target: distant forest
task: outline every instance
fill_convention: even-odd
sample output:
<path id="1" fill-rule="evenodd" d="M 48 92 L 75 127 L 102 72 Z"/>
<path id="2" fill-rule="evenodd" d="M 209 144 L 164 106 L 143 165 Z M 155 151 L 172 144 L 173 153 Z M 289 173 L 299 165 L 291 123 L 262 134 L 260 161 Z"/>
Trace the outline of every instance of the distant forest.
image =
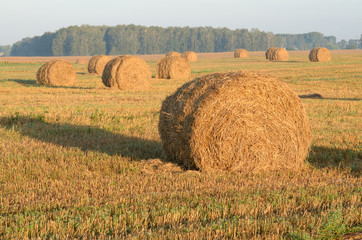
<path id="1" fill-rule="evenodd" d="M 9 53 L 9 45 L 6 49 L 11 56 L 89 56 L 102 54 L 109 55 L 134 54 L 162 54 L 171 51 L 183 52 L 189 50 L 197 52 L 228 52 L 233 51 L 238 48 L 242 48 L 251 51 L 263 51 L 270 47 L 282 47 L 288 50 L 308 50 L 314 47 L 325 47 L 329 49 L 335 49 L 356 48 L 362 41 L 360 40 L 353 40 L 336 42 L 336 37 L 332 36 L 325 36 L 319 32 L 315 32 L 300 34 L 274 34 L 270 32 L 264 32 L 257 29 L 241 29 L 231 30 L 227 28 L 197 27 L 170 27 L 166 28 L 158 27 L 149 27 L 133 25 L 120 25 L 112 27 L 106 26 L 95 26 L 84 25 L 80 26 L 72 26 L 60 29 L 53 33 L 48 32 L 40 36 L 30 38 L 26 38 L 13 44 Z"/>

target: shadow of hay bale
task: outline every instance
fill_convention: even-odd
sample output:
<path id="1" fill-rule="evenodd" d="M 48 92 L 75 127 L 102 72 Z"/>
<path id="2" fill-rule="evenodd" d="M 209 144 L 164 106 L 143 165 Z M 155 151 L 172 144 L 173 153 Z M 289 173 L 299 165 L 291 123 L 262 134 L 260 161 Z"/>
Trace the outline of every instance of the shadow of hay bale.
<path id="1" fill-rule="evenodd" d="M 332 100 L 349 101 L 361 101 L 361 99 L 357 98 L 325 98 L 321 95 L 317 93 L 313 93 L 315 94 L 299 95 L 300 98 L 313 99 L 319 99 Z"/>
<path id="2" fill-rule="evenodd" d="M 32 86 L 37 87 L 42 85 L 37 84 L 37 81 L 35 80 L 30 79 L 26 80 L 16 79 L 9 79 L 6 81 L 14 82 L 24 86 Z"/>
<path id="3" fill-rule="evenodd" d="M 325 98 L 321 95 L 317 93 L 313 93 L 315 94 L 300 95 L 299 96 L 300 98 L 304 98 L 317 99 L 323 99 Z"/>
<path id="4" fill-rule="evenodd" d="M 343 169 L 349 171 L 355 175 L 360 176 L 362 171 L 362 151 L 356 151 L 349 149 L 330 148 L 328 147 L 312 146 L 309 156 L 307 160 L 311 165 L 315 167 L 320 169 L 325 168 L 338 168 Z"/>
<path id="5" fill-rule="evenodd" d="M 74 147 L 81 149 L 83 151 L 96 151 L 101 153 L 105 153 L 109 155 L 120 155 L 124 157 L 129 157 L 136 160 L 143 159 L 154 159 L 162 157 L 162 151 L 160 142 L 159 142 L 113 133 L 106 130 L 95 127 L 83 125 L 78 125 L 51 123 L 45 122 L 43 118 L 30 117 L 26 116 L 11 116 L 0 118 L 0 126 L 9 129 L 13 129 L 23 135 L 44 142 L 55 144 L 65 148 Z"/>
<path id="6" fill-rule="evenodd" d="M 21 85 L 28 87 L 38 87 L 55 88 L 73 89 L 94 89 L 91 87 L 85 87 L 67 86 L 47 86 L 39 84 L 38 84 L 36 80 L 28 79 L 29 80 L 15 79 L 7 79 L 7 81 L 14 82 Z"/>

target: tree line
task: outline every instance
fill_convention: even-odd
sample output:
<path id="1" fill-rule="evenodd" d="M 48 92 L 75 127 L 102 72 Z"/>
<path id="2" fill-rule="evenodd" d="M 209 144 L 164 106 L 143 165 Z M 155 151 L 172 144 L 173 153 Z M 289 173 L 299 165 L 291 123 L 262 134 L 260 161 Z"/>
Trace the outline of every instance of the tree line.
<path id="1" fill-rule="evenodd" d="M 238 48 L 242 48 L 251 51 L 263 51 L 270 47 L 282 47 L 288 50 L 308 50 L 314 47 L 326 47 L 330 49 L 335 49 L 348 48 L 348 43 L 343 42 L 344 46 L 342 46 L 341 42 L 337 43 L 335 36 L 325 36 L 318 32 L 314 32 L 302 34 L 274 34 L 270 32 L 264 32 L 257 29 L 241 29 L 231 30 L 227 28 L 197 27 L 171 27 L 165 28 L 153 26 L 149 27 L 133 25 L 120 25 L 111 27 L 105 26 L 95 26 L 83 25 L 81 26 L 71 26 L 66 28 L 62 28 L 53 33 L 49 32 L 45 33 L 41 36 L 30 38 L 26 38 L 13 44 L 10 53 L 11 56 L 89 56 L 103 54 L 107 55 L 138 54 L 162 54 L 171 51 L 183 52 L 189 50 L 197 52 L 226 52 L 233 51 Z"/>

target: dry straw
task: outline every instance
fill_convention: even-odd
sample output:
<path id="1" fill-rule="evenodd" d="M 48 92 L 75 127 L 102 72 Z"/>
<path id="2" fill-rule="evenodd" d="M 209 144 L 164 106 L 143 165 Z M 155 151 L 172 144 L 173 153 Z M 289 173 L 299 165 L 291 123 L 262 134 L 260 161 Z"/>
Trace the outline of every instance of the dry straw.
<path id="1" fill-rule="evenodd" d="M 171 51 L 167 53 L 166 56 L 166 57 L 173 56 L 181 57 L 181 53 L 175 51 Z"/>
<path id="2" fill-rule="evenodd" d="M 104 68 L 107 63 L 107 62 L 111 60 L 111 57 L 104 55 L 95 55 L 97 56 L 93 56 L 89 61 L 88 66 L 88 71 L 89 73 L 93 73 L 101 76 L 103 73 Z"/>
<path id="3" fill-rule="evenodd" d="M 289 55 L 288 51 L 282 48 L 270 48 L 270 50 L 268 49 L 266 55 L 268 60 L 271 61 L 288 61 L 289 57 Z M 269 50 L 269 53 L 268 51 Z"/>
<path id="4" fill-rule="evenodd" d="M 309 150 L 311 142 L 311 130 L 306 112 L 300 99 L 286 84 L 279 80 L 264 74 L 244 71 L 223 73 L 216 73 L 197 78 L 185 84 L 174 93 L 163 101 L 159 121 L 159 131 L 166 160 L 181 164 L 188 169 L 197 169 L 208 172 L 218 171 L 235 172 L 253 172 L 286 169 L 297 169 L 302 167 Z"/>
<path id="5" fill-rule="evenodd" d="M 189 62 L 185 59 L 181 57 L 173 56 L 171 57 L 166 57 L 162 59 L 157 63 L 156 68 L 156 78 L 169 79 L 179 79 L 190 78 L 191 76 L 191 70 Z"/>
<path id="6" fill-rule="evenodd" d="M 326 48 L 320 47 L 316 47 L 318 48 L 313 48 L 310 52 L 309 56 L 309 60 L 312 62 L 318 62 L 329 61 L 331 60 L 331 56 L 330 51 Z"/>
<path id="7" fill-rule="evenodd" d="M 95 73 L 95 68 L 96 62 L 101 55 L 94 55 L 96 56 L 92 56 L 88 63 L 88 72 L 91 73 Z"/>
<path id="8" fill-rule="evenodd" d="M 266 59 L 269 59 L 270 56 L 272 51 L 275 51 L 273 50 L 277 48 L 274 47 L 271 47 L 270 49 L 269 47 L 265 53 Z"/>
<path id="9" fill-rule="evenodd" d="M 150 68 L 148 64 L 143 60 L 137 57 L 128 55 L 117 57 L 109 61 L 106 65 L 103 72 L 102 79 L 105 86 L 113 88 L 117 88 L 121 90 L 144 90 L 150 88 L 150 81 L 152 76 Z"/>
<path id="10" fill-rule="evenodd" d="M 74 68 L 72 64 L 63 60 L 55 60 L 47 62 L 38 70 L 37 75 L 37 81 L 39 84 L 51 86 L 71 86 L 75 84 L 76 80 L 76 73 Z"/>
<path id="11" fill-rule="evenodd" d="M 191 51 L 187 51 L 183 53 L 182 52 L 181 57 L 182 57 L 186 59 L 187 61 L 192 62 L 196 62 L 197 60 L 197 56 L 195 52 Z"/>
<path id="12" fill-rule="evenodd" d="M 236 49 L 234 53 L 234 58 L 241 58 L 248 57 L 248 51 L 244 49 Z"/>

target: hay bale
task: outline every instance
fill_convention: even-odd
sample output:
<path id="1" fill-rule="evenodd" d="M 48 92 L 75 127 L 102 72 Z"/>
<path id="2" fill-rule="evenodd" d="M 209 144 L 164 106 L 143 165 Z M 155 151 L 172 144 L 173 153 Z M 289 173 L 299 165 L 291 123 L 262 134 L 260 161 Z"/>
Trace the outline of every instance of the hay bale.
<path id="1" fill-rule="evenodd" d="M 80 58 L 82 59 L 77 59 L 76 62 L 76 64 L 80 64 L 79 65 L 83 64 L 87 64 L 88 66 L 88 60 L 86 59 Z"/>
<path id="2" fill-rule="evenodd" d="M 275 47 L 271 47 L 270 49 L 269 47 L 265 53 L 266 59 L 269 59 L 269 55 L 270 56 L 272 51 L 274 51 Z"/>
<path id="3" fill-rule="evenodd" d="M 272 48 L 268 54 L 268 60 L 271 61 L 288 61 L 289 57 L 289 54 L 287 50 L 282 48 Z"/>
<path id="4" fill-rule="evenodd" d="M 63 60 L 54 60 L 52 61 L 47 62 L 41 67 L 40 67 L 38 71 L 36 76 L 37 78 L 37 82 L 42 85 L 55 86 L 71 86 L 75 84 L 76 80 L 76 73 L 74 68 L 72 64 Z"/>
<path id="5" fill-rule="evenodd" d="M 88 72 L 92 74 L 95 74 L 95 66 L 98 59 L 99 57 L 100 59 L 101 55 L 94 55 L 96 56 L 92 56 L 88 63 Z"/>
<path id="6" fill-rule="evenodd" d="M 195 52 L 191 51 L 187 51 L 183 53 L 182 52 L 181 57 L 182 57 L 186 59 L 187 61 L 192 62 L 196 62 L 197 60 L 197 56 Z"/>
<path id="7" fill-rule="evenodd" d="M 181 57 L 181 53 L 175 51 L 171 51 L 167 53 L 166 56 L 166 57 L 173 56 Z"/>
<path id="8" fill-rule="evenodd" d="M 102 76 L 104 68 L 105 68 L 105 66 L 112 58 L 108 56 L 103 55 L 97 59 L 95 66 L 95 73 L 100 76 Z"/>
<path id="9" fill-rule="evenodd" d="M 88 66 L 88 72 L 91 73 L 96 74 L 102 76 L 104 68 L 107 63 L 107 62 L 111 60 L 111 57 L 104 55 L 95 55 L 97 56 L 93 56 L 89 61 Z"/>
<path id="10" fill-rule="evenodd" d="M 123 55 L 125 56 L 120 56 L 113 59 L 108 62 L 105 67 L 102 76 L 102 81 L 105 86 L 112 88 L 117 88 L 121 90 L 144 90 L 150 88 L 150 80 L 152 76 L 151 71 L 149 65 L 145 61 L 140 58 L 133 56 L 127 55 Z"/>
<path id="11" fill-rule="evenodd" d="M 169 79 L 191 78 L 191 68 L 189 62 L 185 59 L 181 57 L 173 56 L 171 57 L 166 57 L 162 59 L 157 63 L 156 68 L 156 78 Z"/>
<path id="12" fill-rule="evenodd" d="M 318 48 L 313 48 L 310 52 L 309 56 L 309 60 L 312 62 L 318 62 L 329 61 L 331 60 L 331 56 L 330 51 L 326 48 L 320 47 L 316 47 Z"/>
<path id="13" fill-rule="evenodd" d="M 236 49 L 234 53 L 234 58 L 239 58 L 248 57 L 248 51 L 244 49 Z"/>
<path id="14" fill-rule="evenodd" d="M 158 125 L 164 153 L 167 160 L 181 164 L 188 169 L 198 169 L 202 171 L 253 172 L 286 169 L 297 169 L 303 166 L 304 161 L 308 154 L 311 142 L 311 130 L 306 112 L 300 99 L 286 84 L 279 80 L 264 74 L 245 71 L 209 74 L 186 83 L 173 94 L 163 101 Z"/>

